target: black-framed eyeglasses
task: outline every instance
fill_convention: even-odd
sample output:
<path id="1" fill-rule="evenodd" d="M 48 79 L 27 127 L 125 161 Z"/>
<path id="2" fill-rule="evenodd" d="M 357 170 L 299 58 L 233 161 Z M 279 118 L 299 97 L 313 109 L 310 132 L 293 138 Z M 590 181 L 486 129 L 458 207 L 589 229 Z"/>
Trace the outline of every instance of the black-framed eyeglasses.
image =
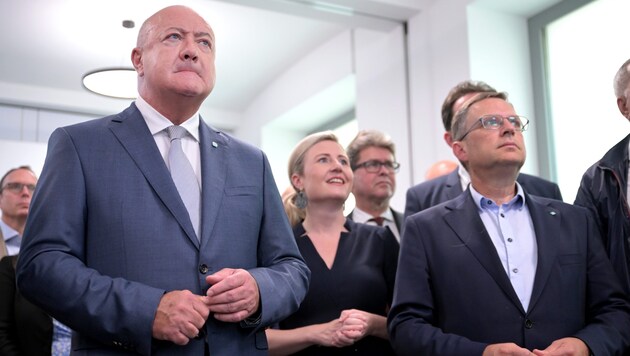
<path id="1" fill-rule="evenodd" d="M 8 183 L 3 187 L 0 190 L 1 191 L 8 190 L 12 192 L 13 193 L 18 194 L 22 192 L 25 186 L 29 192 L 33 193 L 36 187 L 34 184 L 26 184 L 22 183 L 12 182 L 13 183 Z"/>
<path id="2" fill-rule="evenodd" d="M 356 165 L 353 169 L 353 172 L 360 168 L 365 168 L 366 171 L 370 173 L 376 173 L 380 171 L 381 167 L 385 167 L 389 171 L 397 172 L 400 167 L 400 163 L 396 162 L 388 161 L 369 160 L 362 163 Z"/>
<path id="3" fill-rule="evenodd" d="M 493 114 L 481 116 L 457 141 L 462 141 L 468 134 L 479 126 L 480 123 L 484 129 L 493 130 L 497 130 L 503 125 L 506 119 L 513 127 L 517 131 L 522 132 L 526 130 L 529 124 L 529 120 L 522 116 L 517 115 L 505 116 Z"/>

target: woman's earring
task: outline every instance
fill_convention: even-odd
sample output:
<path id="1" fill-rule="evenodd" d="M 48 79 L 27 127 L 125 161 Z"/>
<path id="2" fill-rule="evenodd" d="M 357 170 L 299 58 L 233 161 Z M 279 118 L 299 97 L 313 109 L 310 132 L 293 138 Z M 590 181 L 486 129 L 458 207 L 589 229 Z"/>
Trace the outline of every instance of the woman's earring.
<path id="1" fill-rule="evenodd" d="M 295 198 L 295 205 L 300 209 L 305 209 L 308 203 L 308 200 L 304 191 L 302 190 L 298 192 Z"/>

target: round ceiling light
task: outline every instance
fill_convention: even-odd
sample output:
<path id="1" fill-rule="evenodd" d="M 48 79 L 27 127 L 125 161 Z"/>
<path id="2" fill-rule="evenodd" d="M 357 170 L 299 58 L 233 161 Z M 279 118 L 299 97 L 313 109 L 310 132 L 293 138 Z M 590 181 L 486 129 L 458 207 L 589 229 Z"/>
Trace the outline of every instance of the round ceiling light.
<path id="1" fill-rule="evenodd" d="M 82 81 L 84 87 L 89 90 L 97 94 L 109 97 L 124 99 L 134 99 L 138 97 L 137 88 L 137 74 L 134 68 L 122 67 L 120 68 L 108 68 L 92 71 L 84 75 Z"/>

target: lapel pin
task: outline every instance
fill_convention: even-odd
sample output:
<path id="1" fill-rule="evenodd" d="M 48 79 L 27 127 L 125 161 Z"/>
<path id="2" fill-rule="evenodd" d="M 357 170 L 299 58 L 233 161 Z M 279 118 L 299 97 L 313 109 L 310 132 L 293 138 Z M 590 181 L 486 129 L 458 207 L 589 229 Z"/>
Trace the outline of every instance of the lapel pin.
<path id="1" fill-rule="evenodd" d="M 219 147 L 218 146 L 217 142 L 213 141 L 212 144 L 213 147 L 215 148 Z"/>
<path id="2" fill-rule="evenodd" d="M 552 216 L 555 216 L 557 213 L 555 211 L 551 211 L 548 213 Z"/>

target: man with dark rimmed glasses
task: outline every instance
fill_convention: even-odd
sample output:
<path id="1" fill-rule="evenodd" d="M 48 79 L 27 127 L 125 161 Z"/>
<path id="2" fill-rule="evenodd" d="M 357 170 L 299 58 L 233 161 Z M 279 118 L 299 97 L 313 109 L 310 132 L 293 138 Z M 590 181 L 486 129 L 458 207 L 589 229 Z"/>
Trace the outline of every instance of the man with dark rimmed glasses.
<path id="1" fill-rule="evenodd" d="M 395 146 L 390 137 L 384 133 L 376 130 L 361 130 L 348 146 L 347 152 L 354 175 L 354 181 L 352 191 L 355 198 L 356 207 L 347 217 L 357 222 L 389 227 L 396 238 L 400 242 L 400 233 L 403 221 L 403 214 L 390 207 L 390 200 L 395 193 L 396 185 L 396 175 L 401 165 L 395 160 Z"/>
<path id="2" fill-rule="evenodd" d="M 32 169 L 28 166 L 19 166 L 21 167 L 10 169 L 0 180 L 0 210 L 2 214 L 0 221 L 0 258 L 6 255 L 14 255 L 18 254 L 32 196 L 38 179 Z"/>

